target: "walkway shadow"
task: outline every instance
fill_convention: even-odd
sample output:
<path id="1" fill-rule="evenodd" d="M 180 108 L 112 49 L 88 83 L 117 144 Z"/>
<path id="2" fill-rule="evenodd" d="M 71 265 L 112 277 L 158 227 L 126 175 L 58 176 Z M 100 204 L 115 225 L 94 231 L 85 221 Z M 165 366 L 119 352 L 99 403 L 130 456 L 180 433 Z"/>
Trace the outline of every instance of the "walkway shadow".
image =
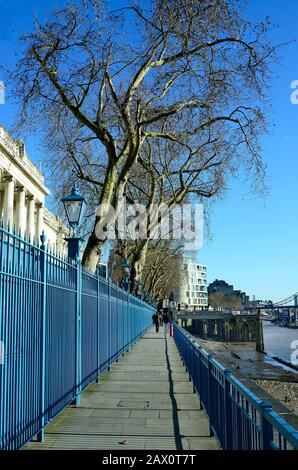
<path id="1" fill-rule="evenodd" d="M 181 437 L 179 421 L 178 412 L 177 402 L 174 393 L 174 385 L 173 381 L 172 374 L 168 352 L 168 348 L 166 331 L 164 332 L 165 338 L 165 353 L 166 357 L 168 374 L 169 386 L 169 394 L 171 399 L 172 405 L 172 415 L 174 431 L 174 436 L 177 450 L 183 450 L 182 440 Z"/>

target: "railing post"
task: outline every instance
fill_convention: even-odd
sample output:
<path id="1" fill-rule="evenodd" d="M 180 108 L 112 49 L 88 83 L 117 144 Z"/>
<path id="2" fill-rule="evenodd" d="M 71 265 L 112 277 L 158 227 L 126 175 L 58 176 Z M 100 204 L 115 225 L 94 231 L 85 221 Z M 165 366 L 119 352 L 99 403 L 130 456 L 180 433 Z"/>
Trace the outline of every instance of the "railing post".
<path id="1" fill-rule="evenodd" d="M 129 300 L 128 298 L 128 302 L 126 312 L 125 332 L 125 337 L 124 341 L 125 347 L 125 352 L 128 352 L 129 350 L 129 344 L 130 320 L 130 313 L 131 315 Z"/>
<path id="2" fill-rule="evenodd" d="M 201 352 L 202 347 L 200 346 L 199 345 L 198 363 L 199 361 L 198 368 L 198 390 L 197 390 L 199 394 L 199 402 L 200 410 L 204 409 L 203 408 L 202 399 L 202 350 Z"/>
<path id="3" fill-rule="evenodd" d="M 208 406 L 209 428 L 210 437 L 214 435 L 212 427 L 212 418 L 211 405 L 213 397 L 212 380 L 212 362 L 211 364 L 212 355 L 210 354 L 208 354 L 208 396 L 207 400 Z"/>
<path id="4" fill-rule="evenodd" d="M 229 378 L 232 374 L 230 370 L 226 369 L 225 368 L 224 375 L 224 417 L 225 421 L 224 424 L 224 450 L 232 450 L 231 439 L 232 428 L 230 420 L 231 416 L 231 412 L 230 391 L 230 383 Z"/>
<path id="5" fill-rule="evenodd" d="M 44 231 L 40 237 L 41 243 L 40 249 L 40 253 L 41 293 L 41 312 L 40 345 L 40 390 L 39 413 L 39 426 L 40 430 L 37 435 L 37 442 L 44 442 L 45 411 L 45 390 L 46 368 L 46 281 L 47 283 L 46 275 L 47 271 L 46 266 L 47 259 L 46 248 L 46 237 Z"/>
<path id="6" fill-rule="evenodd" d="M 80 260 L 77 257 L 76 268 L 77 277 L 76 302 L 76 382 L 75 380 L 76 389 L 75 391 L 76 395 L 73 401 L 72 400 L 72 405 L 78 405 L 81 400 L 82 362 L 81 325 L 81 319 L 82 285 L 82 269 Z"/>
<path id="7" fill-rule="evenodd" d="M 3 449 L 5 448 L 5 428 L 7 420 L 7 415 L 6 417 L 7 409 L 5 400 L 7 392 L 4 385 L 6 373 L 5 364 L 5 344 L 6 338 L 5 331 L 3 323 L 4 318 L 2 312 L 2 295 L 0 295 L 0 349 L 1 347 L 0 353 L 1 357 L 0 366 L 0 390 L 1 396 L 3 392 L 2 400 L 3 404 L 2 413 L 0 416 L 0 448 Z M 0 271 L 4 271 L 4 261 L 5 259 L 3 250 L 4 242 L 3 219 L 0 219 L 0 247 L 1 251 L 0 262 Z M 1 290 L 5 285 L 5 277 L 1 276 L 0 280 L 0 284 Z M 3 326 L 3 334 L 2 331 L 2 324 Z"/>
<path id="8" fill-rule="evenodd" d="M 189 382 L 190 380 L 193 384 L 193 393 L 195 393 L 194 380 L 194 358 L 195 342 L 196 344 L 195 339 L 191 338 L 191 344 L 190 342 L 191 348 L 191 356 L 189 372 Z"/>
<path id="9" fill-rule="evenodd" d="M 110 371 L 111 367 L 111 328 L 112 330 L 111 323 L 112 302 L 111 299 L 110 282 L 109 280 L 108 287 L 108 336 L 108 357 L 108 365 L 107 370 Z"/>
<path id="10" fill-rule="evenodd" d="M 273 431 L 272 426 L 267 420 L 265 416 L 265 412 L 272 411 L 272 405 L 269 403 L 265 401 L 264 400 L 261 404 L 261 434 L 260 432 L 261 438 L 261 450 L 273 450 L 272 446 L 273 436 Z"/>
<path id="11" fill-rule="evenodd" d="M 98 367 L 97 374 L 98 374 L 95 380 L 95 383 L 99 383 L 99 379 L 100 371 L 99 372 L 100 364 L 100 342 L 99 338 L 100 332 L 100 323 L 99 319 L 100 311 L 100 288 L 99 273 L 97 273 L 97 369 Z"/>
<path id="12" fill-rule="evenodd" d="M 261 316 L 261 311 L 259 307 L 257 310 L 256 330 L 256 351 L 261 352 L 265 351 L 264 350 L 264 343 L 263 328 L 263 324 Z"/>

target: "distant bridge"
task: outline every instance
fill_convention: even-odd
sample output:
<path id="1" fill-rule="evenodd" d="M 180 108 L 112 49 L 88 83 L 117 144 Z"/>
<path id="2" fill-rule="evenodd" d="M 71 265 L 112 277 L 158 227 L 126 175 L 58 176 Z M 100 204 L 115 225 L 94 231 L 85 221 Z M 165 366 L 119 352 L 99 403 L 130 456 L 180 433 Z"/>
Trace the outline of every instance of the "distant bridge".
<path id="1" fill-rule="evenodd" d="M 298 292 L 297 292 L 292 295 L 284 299 L 274 303 L 259 305 L 253 306 L 255 307 L 250 307 L 249 310 L 253 310 L 257 308 L 260 309 L 265 310 L 269 310 L 281 308 L 296 309 L 298 309 Z"/>
<path id="2" fill-rule="evenodd" d="M 298 291 L 296 293 L 280 301 L 273 303 L 261 305 L 257 305 L 246 310 L 254 311 L 265 311 L 270 313 L 266 315 L 266 313 L 262 312 L 261 317 L 265 320 L 270 320 L 276 322 L 280 326 L 292 328 L 298 328 Z"/>

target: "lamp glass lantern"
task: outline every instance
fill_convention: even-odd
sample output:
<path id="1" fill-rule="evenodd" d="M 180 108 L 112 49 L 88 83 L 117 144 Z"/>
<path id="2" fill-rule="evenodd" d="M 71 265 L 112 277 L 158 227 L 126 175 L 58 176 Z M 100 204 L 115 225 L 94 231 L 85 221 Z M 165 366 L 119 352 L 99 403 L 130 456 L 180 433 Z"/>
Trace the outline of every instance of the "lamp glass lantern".
<path id="1" fill-rule="evenodd" d="M 137 283 L 137 294 L 140 298 L 141 297 L 143 288 L 143 284 L 141 280 L 140 279 Z"/>
<path id="2" fill-rule="evenodd" d="M 122 265 L 122 272 L 124 277 L 127 278 L 130 276 L 130 264 L 128 260 L 126 259 L 125 259 Z"/>
<path id="3" fill-rule="evenodd" d="M 74 184 L 70 195 L 66 196 L 61 200 L 64 206 L 69 225 L 73 228 L 77 227 L 81 223 L 84 212 L 87 204 L 85 198 L 78 193 L 77 189 L 76 184 Z"/>

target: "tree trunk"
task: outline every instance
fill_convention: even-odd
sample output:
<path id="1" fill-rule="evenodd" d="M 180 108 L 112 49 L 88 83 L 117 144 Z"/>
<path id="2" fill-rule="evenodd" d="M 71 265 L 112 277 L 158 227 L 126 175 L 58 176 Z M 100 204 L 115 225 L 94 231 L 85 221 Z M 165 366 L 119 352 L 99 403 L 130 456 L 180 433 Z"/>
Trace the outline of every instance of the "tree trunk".
<path id="1" fill-rule="evenodd" d="M 97 236 L 96 231 L 97 227 L 105 218 L 108 212 L 108 208 L 112 206 L 112 202 L 113 194 L 117 179 L 117 170 L 116 166 L 112 166 L 109 170 L 107 178 L 104 186 L 102 190 L 98 209 L 97 214 L 94 225 L 93 230 L 89 238 L 83 254 L 82 264 L 85 269 L 90 272 L 95 273 L 97 265 L 100 261 L 102 252 L 103 245 L 106 239 L 105 237 L 101 239 Z M 116 218 L 116 214 L 109 222 L 113 223 Z"/>
<path id="2" fill-rule="evenodd" d="M 131 292 L 135 292 L 137 288 L 137 281 L 141 279 L 143 270 L 145 264 L 148 247 L 148 240 L 143 240 L 134 254 L 133 258 L 131 262 L 131 269 L 130 280 Z"/>
<path id="3" fill-rule="evenodd" d="M 90 272 L 95 273 L 97 266 L 101 258 L 102 250 L 104 241 L 98 239 L 95 233 L 95 227 L 88 241 L 83 255 L 82 264 L 85 270 Z"/>

